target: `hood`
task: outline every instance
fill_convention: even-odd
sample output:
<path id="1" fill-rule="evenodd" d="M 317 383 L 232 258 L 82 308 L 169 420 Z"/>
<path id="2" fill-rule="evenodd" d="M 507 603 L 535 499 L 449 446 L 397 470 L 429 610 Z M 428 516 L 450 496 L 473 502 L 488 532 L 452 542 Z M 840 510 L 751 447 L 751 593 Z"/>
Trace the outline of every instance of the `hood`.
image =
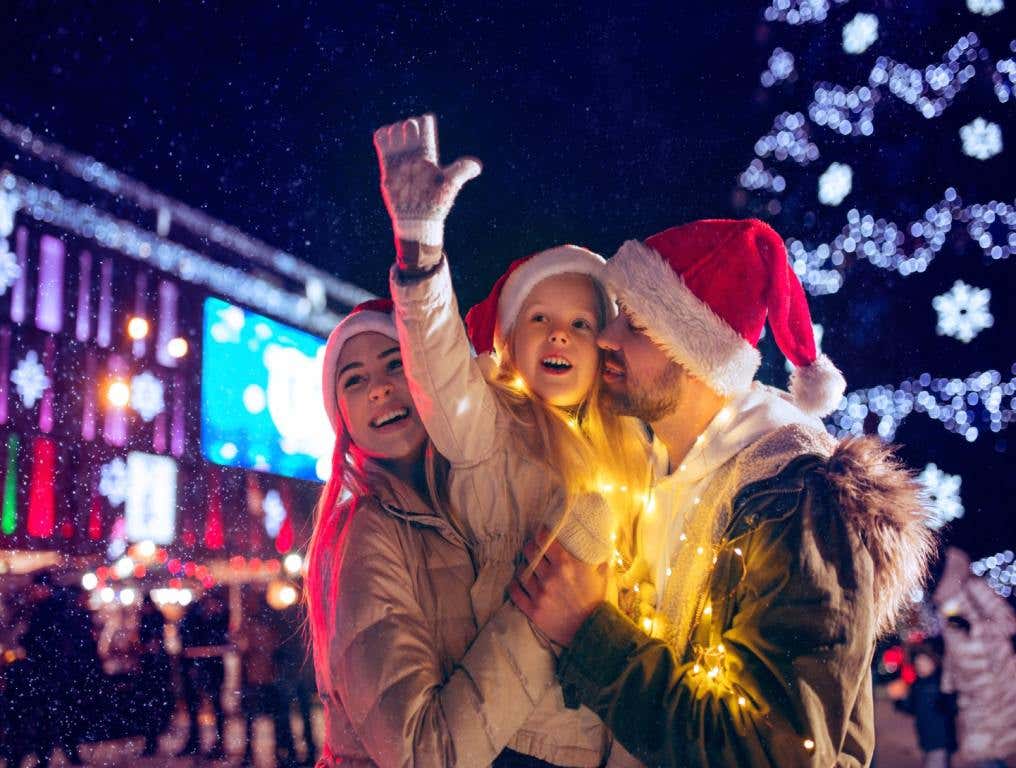
<path id="1" fill-rule="evenodd" d="M 914 475 L 902 465 L 891 447 L 874 437 L 848 438 L 839 443 L 827 462 L 825 473 L 837 496 L 844 518 L 859 534 L 872 558 L 874 566 L 874 592 L 877 625 L 880 636 L 893 630 L 899 617 L 911 604 L 913 591 L 924 586 L 930 563 L 937 549 L 937 536 L 927 527 L 928 511 Z"/>

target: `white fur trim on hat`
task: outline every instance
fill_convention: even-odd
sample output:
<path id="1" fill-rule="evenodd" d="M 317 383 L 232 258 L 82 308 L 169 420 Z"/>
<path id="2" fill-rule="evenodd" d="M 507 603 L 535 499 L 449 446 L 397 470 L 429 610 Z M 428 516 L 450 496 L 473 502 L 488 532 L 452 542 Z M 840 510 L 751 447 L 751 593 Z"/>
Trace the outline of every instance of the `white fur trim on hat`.
<path id="1" fill-rule="evenodd" d="M 646 330 L 646 334 L 658 344 L 677 362 L 719 394 L 727 396 L 748 389 L 761 363 L 760 353 L 686 286 L 683 280 L 655 250 L 636 239 L 623 243 L 616 255 L 608 261 L 604 270 L 604 279 L 621 304 Z"/>
<path id="2" fill-rule="evenodd" d="M 512 328 L 525 301 L 532 290 L 543 280 L 553 276 L 571 273 L 586 274 L 598 281 L 602 281 L 602 272 L 605 262 L 603 257 L 587 249 L 572 245 L 561 245 L 536 254 L 516 268 L 505 282 L 498 302 L 497 315 L 498 320 L 494 336 L 496 347 L 503 347 L 503 342 Z"/>
<path id="3" fill-rule="evenodd" d="M 795 402 L 804 412 L 814 416 L 823 417 L 835 410 L 842 398 L 846 388 L 844 376 L 825 354 L 819 354 L 815 361 L 809 365 L 794 368 L 789 381 L 789 388 Z"/>
<path id="4" fill-rule="evenodd" d="M 393 316 L 387 313 L 370 310 L 362 310 L 346 316 L 332 331 L 325 346 L 322 370 L 322 389 L 326 413 L 337 436 L 342 430 L 341 418 L 338 409 L 336 393 L 336 366 L 343 346 L 349 339 L 358 334 L 366 332 L 375 332 L 398 341 L 398 336 Z"/>

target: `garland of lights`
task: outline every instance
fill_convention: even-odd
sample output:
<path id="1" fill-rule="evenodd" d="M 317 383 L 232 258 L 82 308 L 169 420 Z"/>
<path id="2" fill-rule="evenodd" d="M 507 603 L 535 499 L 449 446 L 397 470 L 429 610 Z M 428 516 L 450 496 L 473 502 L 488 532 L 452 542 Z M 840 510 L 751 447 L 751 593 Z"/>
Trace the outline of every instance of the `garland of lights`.
<path id="1" fill-rule="evenodd" d="M 165 239 L 125 221 L 110 217 L 87 205 L 64 197 L 54 190 L 33 183 L 5 171 L 0 173 L 0 194 L 14 198 L 14 205 L 36 220 L 60 227 L 138 260 L 193 284 L 204 286 L 216 294 L 232 298 L 243 304 L 260 308 L 282 319 L 327 335 L 342 317 L 326 310 L 315 311 L 312 302 L 305 297 L 281 289 L 267 280 L 249 275 L 239 268 L 225 266 L 202 254 Z"/>
<path id="2" fill-rule="evenodd" d="M 975 441 L 985 429 L 995 433 L 1007 428 L 1016 418 L 1016 377 L 1003 381 L 999 371 L 991 370 L 981 373 L 975 373 L 964 379 L 933 378 L 927 373 L 903 382 L 898 386 L 885 385 L 853 391 L 844 396 L 838 409 L 827 418 L 827 430 L 837 438 L 864 435 L 864 422 L 870 417 L 878 417 L 877 433 L 885 440 L 893 440 L 900 425 L 912 412 L 924 413 L 943 424 L 947 430 L 962 435 L 969 442 Z M 1016 375 L 1016 363 L 1009 372 Z"/>
<path id="3" fill-rule="evenodd" d="M 1007 598 L 1011 596 L 1016 585 L 1016 564 L 1014 554 L 1012 550 L 1005 551 L 979 560 L 971 564 L 971 571 L 976 575 L 984 578 L 994 591 L 1001 596 Z"/>
<path id="4" fill-rule="evenodd" d="M 168 233 L 168 216 L 194 233 L 249 260 L 292 279 L 307 284 L 308 297 L 323 290 L 342 303 L 351 306 L 374 297 L 369 293 L 310 265 L 294 256 L 254 238 L 238 229 L 152 189 L 132 178 L 107 166 L 94 158 L 73 152 L 54 142 L 47 141 L 34 134 L 31 129 L 0 116 L 0 135 L 25 152 L 54 163 L 66 172 L 122 199 L 129 199 L 142 208 L 158 212 L 160 235 Z"/>

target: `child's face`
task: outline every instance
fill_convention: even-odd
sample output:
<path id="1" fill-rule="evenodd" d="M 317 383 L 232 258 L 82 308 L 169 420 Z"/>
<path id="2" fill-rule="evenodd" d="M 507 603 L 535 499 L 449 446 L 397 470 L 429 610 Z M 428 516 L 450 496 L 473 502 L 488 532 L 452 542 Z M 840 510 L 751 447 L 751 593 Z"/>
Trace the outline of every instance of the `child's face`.
<path id="1" fill-rule="evenodd" d="M 934 659 L 928 655 L 923 653 L 917 655 L 914 660 L 914 666 L 916 674 L 921 678 L 929 677 L 935 673 L 936 669 L 936 664 Z"/>
<path id="2" fill-rule="evenodd" d="M 529 390 L 556 407 L 571 407 L 581 402 L 589 392 L 599 372 L 599 351 L 595 342 L 600 324 L 600 298 L 591 278 L 585 275 L 570 273 L 550 277 L 538 283 L 528 296 L 520 311 L 512 333 L 514 358 L 520 374 Z"/>

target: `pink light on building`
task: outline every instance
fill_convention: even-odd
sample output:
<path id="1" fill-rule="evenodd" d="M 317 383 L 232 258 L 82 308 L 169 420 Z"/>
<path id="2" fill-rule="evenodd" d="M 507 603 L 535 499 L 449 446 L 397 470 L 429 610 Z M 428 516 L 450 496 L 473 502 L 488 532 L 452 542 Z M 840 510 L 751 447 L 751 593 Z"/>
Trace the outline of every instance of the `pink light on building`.
<path id="1" fill-rule="evenodd" d="M 135 290 L 134 313 L 135 317 L 142 318 L 146 318 L 147 306 L 147 295 L 148 277 L 147 273 L 143 271 L 139 271 L 135 277 Z M 135 358 L 140 358 L 145 355 L 147 348 L 147 343 L 146 336 L 134 339 L 132 347 L 132 353 Z"/>
<path id="2" fill-rule="evenodd" d="M 11 329 L 7 326 L 3 326 L 0 330 L 0 424 L 6 424 L 9 416 L 9 402 L 8 398 L 9 392 L 10 353 L 11 339 Z"/>
<path id="3" fill-rule="evenodd" d="M 179 290 L 175 283 L 164 280 L 159 283 L 158 327 L 156 345 L 156 359 L 159 364 L 168 367 L 173 367 L 177 366 L 177 360 L 169 352 L 170 341 L 177 335 L 177 311 Z"/>
<path id="4" fill-rule="evenodd" d="M 86 371 L 85 384 L 83 393 L 82 436 L 86 441 L 94 441 L 96 436 L 97 416 L 96 390 L 98 366 L 95 354 L 90 350 L 86 357 Z"/>
<path id="5" fill-rule="evenodd" d="M 39 425 L 42 432 L 47 434 L 52 431 L 54 420 L 54 386 L 48 386 L 43 394 L 40 409 L 40 418 Z M 55 369 L 56 343 L 53 335 L 46 338 L 43 355 L 43 364 L 46 375 L 51 382 L 55 381 Z"/>
<path id="6" fill-rule="evenodd" d="M 178 375 L 174 379 L 173 392 L 173 414 L 171 432 L 171 451 L 174 456 L 180 457 L 184 454 L 186 429 L 185 418 L 184 382 L 182 376 Z"/>
<path id="7" fill-rule="evenodd" d="M 63 325 L 63 297 L 65 250 L 63 243 L 57 238 L 49 235 L 43 235 L 40 240 L 39 257 L 38 289 L 36 299 L 35 321 L 38 328 L 51 333 L 60 333 Z"/>

